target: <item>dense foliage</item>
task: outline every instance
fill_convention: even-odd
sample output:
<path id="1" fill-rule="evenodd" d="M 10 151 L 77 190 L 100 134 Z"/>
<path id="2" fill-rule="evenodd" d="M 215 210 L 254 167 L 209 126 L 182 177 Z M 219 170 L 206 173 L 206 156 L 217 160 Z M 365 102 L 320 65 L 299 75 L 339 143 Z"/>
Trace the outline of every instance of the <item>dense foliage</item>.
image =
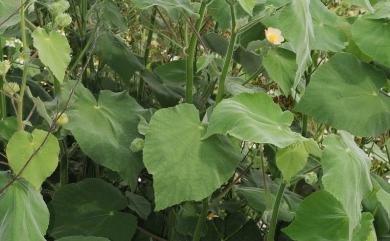
<path id="1" fill-rule="evenodd" d="M 0 0 L 0 241 L 7 241 L 190 241 L 283 241 L 373 241 L 390 240 L 390 2 L 384 0 L 51 0 Z"/>

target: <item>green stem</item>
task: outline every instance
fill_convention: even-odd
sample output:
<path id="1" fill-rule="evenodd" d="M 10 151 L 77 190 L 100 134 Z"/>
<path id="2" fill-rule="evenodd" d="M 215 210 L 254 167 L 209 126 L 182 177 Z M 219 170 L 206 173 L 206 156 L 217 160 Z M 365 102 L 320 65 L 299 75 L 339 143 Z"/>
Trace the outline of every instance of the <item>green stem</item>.
<path id="1" fill-rule="evenodd" d="M 23 55 L 25 60 L 23 72 L 22 80 L 19 97 L 18 100 L 18 107 L 17 118 L 18 130 L 20 131 L 24 129 L 23 124 L 23 101 L 27 83 L 28 71 L 29 60 L 26 59 L 29 57 L 27 53 L 28 51 L 27 40 L 25 26 L 24 2 L 24 1 L 25 0 L 21 0 L 21 6 L 20 11 L 21 19 L 20 28 L 22 37 L 23 47 Z"/>
<path id="2" fill-rule="evenodd" d="M 303 137 L 307 137 L 307 129 L 308 121 L 308 117 L 307 115 L 303 115 L 302 131 L 302 135 Z"/>
<path id="3" fill-rule="evenodd" d="M 202 201 L 202 209 L 196 226 L 193 237 L 192 241 L 200 241 L 201 237 L 201 235 L 203 228 L 204 224 L 205 224 L 208 211 L 208 198 L 207 198 Z"/>
<path id="4" fill-rule="evenodd" d="M 6 98 L 5 94 L 1 92 L 2 88 L 3 90 L 3 85 L 5 82 L 5 76 L 3 76 L 0 78 L 0 120 L 6 118 L 7 114 L 6 102 Z"/>
<path id="5" fill-rule="evenodd" d="M 68 154 L 65 142 L 65 140 L 64 140 L 62 141 L 61 142 L 61 148 L 62 156 L 60 162 L 60 185 L 62 186 L 68 184 Z"/>
<path id="6" fill-rule="evenodd" d="M 234 4 L 229 2 L 231 13 L 232 31 L 231 29 L 232 34 L 230 39 L 229 44 L 225 58 L 223 67 L 219 82 L 218 89 L 217 97 L 216 98 L 216 102 L 217 104 L 223 99 L 225 87 L 225 82 L 228 72 L 230 64 L 232 60 L 234 49 L 235 44 L 238 36 L 236 29 L 236 22 L 235 9 Z"/>
<path id="7" fill-rule="evenodd" d="M 190 43 L 188 49 L 188 54 L 186 64 L 186 97 L 185 99 L 187 103 L 192 103 L 193 101 L 193 91 L 194 67 L 194 62 L 196 49 L 198 41 L 197 36 L 197 32 L 199 32 L 201 28 L 204 16 L 205 16 L 206 11 L 209 0 L 203 0 L 200 7 L 199 13 L 199 17 L 196 22 L 195 27 L 195 31 L 192 35 L 190 41 Z"/>
<path id="8" fill-rule="evenodd" d="M 157 7 L 154 7 L 151 18 L 151 27 L 148 33 L 148 35 L 145 48 L 144 57 L 144 66 L 146 67 L 148 65 L 150 52 L 150 48 L 153 35 L 157 11 Z M 138 89 L 138 96 L 139 100 L 142 100 L 144 89 L 144 80 L 141 76 Z"/>
<path id="9" fill-rule="evenodd" d="M 279 189 L 273 206 L 272 213 L 271 222 L 267 238 L 267 241 L 275 241 L 275 237 L 276 225 L 277 223 L 279 210 L 284 191 L 287 185 L 286 182 L 282 181 L 279 187 Z"/>

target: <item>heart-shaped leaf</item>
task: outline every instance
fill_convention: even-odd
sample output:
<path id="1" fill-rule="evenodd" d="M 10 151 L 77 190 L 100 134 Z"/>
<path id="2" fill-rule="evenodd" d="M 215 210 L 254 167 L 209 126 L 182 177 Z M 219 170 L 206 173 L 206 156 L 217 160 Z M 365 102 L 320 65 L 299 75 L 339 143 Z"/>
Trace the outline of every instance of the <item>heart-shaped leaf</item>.
<path id="1" fill-rule="evenodd" d="M 336 128 L 346 130 L 355 135 L 364 136 L 374 136 L 384 132 L 390 129 L 390 98 L 386 96 L 381 92 L 381 88 L 386 84 L 386 77 L 382 72 L 367 64 L 360 62 L 357 58 L 352 55 L 344 53 L 335 55 L 325 64 L 319 67 L 317 71 L 313 74 L 309 85 L 304 95 L 295 110 L 312 116 L 320 121 L 331 125 Z M 358 111 L 348 111 L 350 110 L 360 110 Z"/>
<path id="2" fill-rule="evenodd" d="M 74 101 L 71 107 L 67 112 L 69 119 L 69 123 L 64 127 L 72 132 L 81 148 L 86 154 L 96 162 L 112 170 L 120 173 L 121 177 L 125 179 L 130 185 L 135 185 L 139 173 L 143 166 L 140 154 L 134 153 L 130 150 L 131 142 L 138 136 L 137 127 L 139 120 L 138 115 L 143 113 L 144 109 L 131 97 L 126 92 L 116 93 L 105 90 L 101 91 L 97 101 L 90 91 L 81 85 L 79 85 L 74 96 Z"/>
<path id="3" fill-rule="evenodd" d="M 27 166 L 22 173 L 21 176 L 31 183 L 36 189 L 40 189 L 42 184 L 55 170 L 58 164 L 58 158 L 60 150 L 58 142 L 55 136 L 44 131 L 36 129 L 31 133 L 24 131 L 19 131 L 14 134 L 9 141 L 6 150 L 7 156 L 10 166 L 14 173 L 19 173 L 28 160 L 29 162 Z M 49 135 L 45 143 L 44 141 L 47 135 Z M 31 156 L 33 156 L 31 160 L 29 160 Z"/>
<path id="4" fill-rule="evenodd" d="M 240 158 L 235 148 L 231 145 L 227 139 L 219 136 L 214 136 L 206 140 L 200 139 L 206 130 L 199 120 L 199 114 L 197 110 L 193 105 L 186 104 L 182 104 L 172 108 L 162 109 L 154 114 L 150 122 L 149 129 L 146 135 L 144 150 L 144 162 L 147 169 L 153 176 L 153 184 L 155 195 L 156 210 L 161 210 L 167 207 L 180 203 L 184 201 L 193 200 L 199 201 L 209 196 L 228 179 L 232 176 Z"/>
<path id="5" fill-rule="evenodd" d="M 66 70 L 71 60 L 71 49 L 68 42 L 66 37 L 56 31 L 47 32 L 38 26 L 32 34 L 34 47 L 38 50 L 40 60 L 51 70 L 59 82 L 62 82 L 64 78 Z"/>

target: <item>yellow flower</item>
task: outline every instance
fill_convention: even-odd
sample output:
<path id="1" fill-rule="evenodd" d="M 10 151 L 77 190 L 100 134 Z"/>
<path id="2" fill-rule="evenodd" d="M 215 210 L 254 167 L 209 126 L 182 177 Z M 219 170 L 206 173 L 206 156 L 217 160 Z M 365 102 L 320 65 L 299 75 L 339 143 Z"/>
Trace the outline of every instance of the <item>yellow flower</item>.
<path id="1" fill-rule="evenodd" d="M 214 218 L 218 218 L 219 217 L 216 213 L 212 212 L 210 212 L 207 216 L 207 220 L 213 220 Z"/>
<path id="2" fill-rule="evenodd" d="M 283 38 L 282 33 L 280 29 L 270 27 L 265 30 L 265 34 L 267 41 L 274 45 L 280 45 L 284 40 L 284 36 Z"/>
<path id="3" fill-rule="evenodd" d="M 60 112 L 57 116 L 57 121 L 56 123 L 58 126 L 62 126 L 68 123 L 69 121 L 69 120 L 68 116 L 64 113 L 63 112 L 60 116 Z"/>

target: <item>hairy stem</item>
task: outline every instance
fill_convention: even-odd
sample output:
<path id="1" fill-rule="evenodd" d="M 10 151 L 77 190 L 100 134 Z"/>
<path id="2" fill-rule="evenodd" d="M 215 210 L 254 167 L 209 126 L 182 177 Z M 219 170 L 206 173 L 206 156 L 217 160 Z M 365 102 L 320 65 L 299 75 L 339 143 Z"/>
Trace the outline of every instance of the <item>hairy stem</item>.
<path id="1" fill-rule="evenodd" d="M 25 60 L 23 72 L 22 80 L 19 97 L 18 98 L 18 107 L 17 118 L 18 130 L 20 131 L 24 129 L 23 124 L 23 101 L 27 83 L 28 71 L 28 66 L 29 64 L 27 58 L 28 60 L 28 50 L 26 33 L 25 26 L 24 2 L 24 0 L 21 0 L 20 16 L 21 18 L 20 28 L 22 37 L 23 49 L 23 55 Z"/>
<path id="2" fill-rule="evenodd" d="M 200 241 L 201 236 L 201 232 L 206 221 L 207 214 L 208 208 L 208 198 L 207 198 L 202 201 L 202 209 L 196 226 L 193 237 L 192 241 Z"/>
<path id="3" fill-rule="evenodd" d="M 230 64 L 232 60 L 234 49 L 235 44 L 238 36 L 236 29 L 236 17 L 234 3 L 229 3 L 231 11 L 231 23 L 232 27 L 231 32 L 231 34 L 232 32 L 227 51 L 224 61 L 224 63 L 221 75 L 219 81 L 218 91 L 216 99 L 216 103 L 218 104 L 223 98 L 225 89 L 225 82 L 228 72 Z"/>
<path id="4" fill-rule="evenodd" d="M 282 181 L 279 187 L 279 189 L 273 206 L 272 213 L 271 221 L 267 238 L 267 241 L 275 241 L 275 236 L 276 226 L 278 218 L 279 210 L 282 198 L 287 184 L 286 183 Z"/>
<path id="5" fill-rule="evenodd" d="M 145 47 L 144 58 L 144 65 L 145 67 L 148 65 L 150 52 L 150 48 L 153 35 L 154 31 L 154 27 L 156 18 L 157 11 L 157 7 L 154 7 L 151 18 L 151 27 L 148 33 L 148 35 Z M 138 96 L 139 100 L 142 100 L 144 89 L 144 80 L 141 76 L 138 88 Z"/>
<path id="6" fill-rule="evenodd" d="M 192 103 L 193 101 L 193 88 L 194 70 L 195 54 L 198 41 L 197 36 L 197 32 L 199 32 L 201 28 L 204 16 L 205 16 L 206 11 L 209 0 L 203 0 L 200 7 L 199 13 L 199 17 L 196 22 L 195 26 L 195 30 L 191 37 L 190 42 L 188 48 L 188 52 L 186 64 L 186 94 L 185 99 L 187 103 Z"/>

